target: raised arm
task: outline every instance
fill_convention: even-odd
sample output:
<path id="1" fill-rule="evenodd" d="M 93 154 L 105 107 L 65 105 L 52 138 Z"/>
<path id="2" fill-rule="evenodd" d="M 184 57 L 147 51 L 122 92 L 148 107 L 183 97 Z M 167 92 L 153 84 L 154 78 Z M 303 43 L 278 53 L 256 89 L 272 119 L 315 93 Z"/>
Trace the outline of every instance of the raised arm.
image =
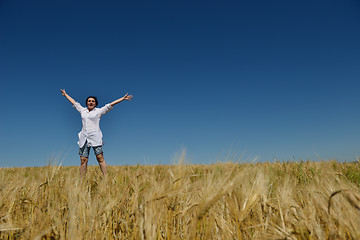
<path id="1" fill-rule="evenodd" d="M 73 105 L 77 102 L 75 100 L 68 95 L 65 91 L 65 89 L 60 89 L 63 96 L 65 96 Z"/>
<path id="2" fill-rule="evenodd" d="M 130 100 L 134 97 L 132 95 L 128 95 L 128 93 L 123 97 L 118 99 L 110 103 L 111 106 L 113 106 L 125 100 Z"/>

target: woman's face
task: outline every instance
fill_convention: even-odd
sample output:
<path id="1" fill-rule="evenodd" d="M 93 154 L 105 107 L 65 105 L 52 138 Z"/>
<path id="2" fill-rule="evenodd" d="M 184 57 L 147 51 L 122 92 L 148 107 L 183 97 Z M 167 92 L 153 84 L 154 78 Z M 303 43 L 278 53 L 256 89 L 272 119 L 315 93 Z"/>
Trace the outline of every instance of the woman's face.
<path id="1" fill-rule="evenodd" d="M 87 106 L 90 112 L 92 110 L 96 107 L 96 102 L 94 98 L 89 98 L 87 101 Z"/>

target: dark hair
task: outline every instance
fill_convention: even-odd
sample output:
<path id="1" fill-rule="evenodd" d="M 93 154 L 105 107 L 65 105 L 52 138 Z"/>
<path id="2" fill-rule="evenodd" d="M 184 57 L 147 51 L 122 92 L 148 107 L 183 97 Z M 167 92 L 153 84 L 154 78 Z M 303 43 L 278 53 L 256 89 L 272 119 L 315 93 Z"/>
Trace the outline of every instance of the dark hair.
<path id="1" fill-rule="evenodd" d="M 86 100 L 86 105 L 87 107 L 87 102 L 89 98 L 93 98 L 95 100 L 96 106 L 94 107 L 98 106 L 98 101 L 96 97 L 94 96 L 89 96 Z"/>

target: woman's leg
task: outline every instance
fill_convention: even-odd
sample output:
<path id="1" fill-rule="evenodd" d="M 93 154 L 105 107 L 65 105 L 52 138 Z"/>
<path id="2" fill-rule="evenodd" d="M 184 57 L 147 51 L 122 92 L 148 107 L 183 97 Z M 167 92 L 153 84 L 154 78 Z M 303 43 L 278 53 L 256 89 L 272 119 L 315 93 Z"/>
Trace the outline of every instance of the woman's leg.
<path id="1" fill-rule="evenodd" d="M 101 170 L 104 176 L 107 176 L 107 169 L 103 154 L 104 153 L 99 153 L 101 154 L 96 155 L 97 160 L 99 164 Z"/>
<path id="2" fill-rule="evenodd" d="M 86 157 L 80 156 L 81 162 L 80 169 L 80 173 L 83 177 L 86 173 L 87 169 L 88 157 Z"/>

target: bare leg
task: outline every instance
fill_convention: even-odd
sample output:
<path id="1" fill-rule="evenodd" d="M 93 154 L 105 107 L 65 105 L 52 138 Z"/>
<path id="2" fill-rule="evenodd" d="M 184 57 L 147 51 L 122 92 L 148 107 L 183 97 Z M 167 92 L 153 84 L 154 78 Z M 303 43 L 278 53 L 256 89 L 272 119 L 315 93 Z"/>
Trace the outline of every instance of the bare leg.
<path id="1" fill-rule="evenodd" d="M 104 176 L 107 176 L 107 169 L 105 161 L 103 155 L 103 153 L 99 153 L 101 154 L 96 155 L 97 160 L 99 164 L 101 170 Z"/>
<path id="2" fill-rule="evenodd" d="M 80 173 L 83 177 L 86 173 L 87 169 L 88 158 L 86 157 L 80 157 L 81 161 L 80 169 Z"/>

